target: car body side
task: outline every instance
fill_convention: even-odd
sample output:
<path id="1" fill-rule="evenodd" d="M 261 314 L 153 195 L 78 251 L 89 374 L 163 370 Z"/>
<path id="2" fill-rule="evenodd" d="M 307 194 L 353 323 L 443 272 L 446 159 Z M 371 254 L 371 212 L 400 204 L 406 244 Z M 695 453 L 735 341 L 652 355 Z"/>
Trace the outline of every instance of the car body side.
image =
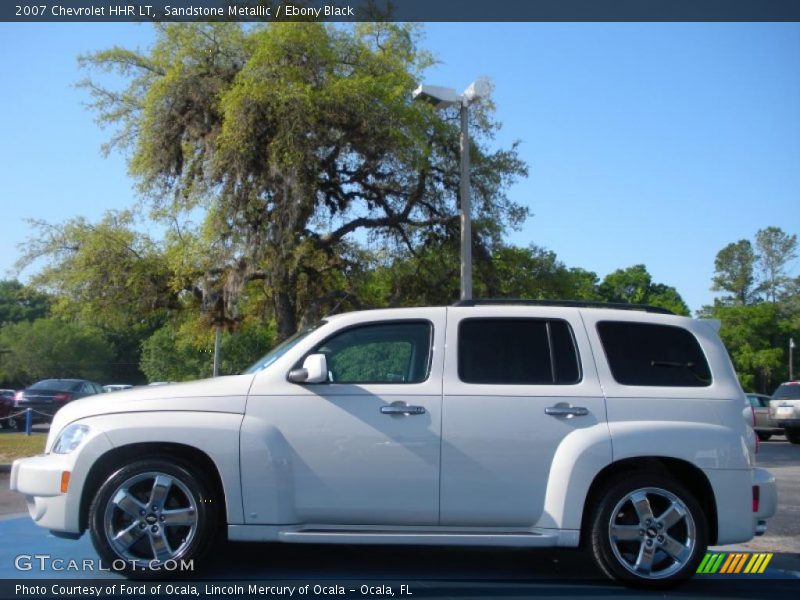
<path id="1" fill-rule="evenodd" d="M 700 341 L 714 377 L 711 385 L 700 388 L 651 388 L 616 384 L 595 328 L 600 320 L 642 320 L 644 315 L 612 310 L 581 310 L 553 307 L 533 312 L 523 307 L 503 307 L 503 316 L 565 319 L 572 327 L 582 368 L 581 383 L 568 386 L 495 386 L 496 406 L 481 404 L 482 387 L 458 382 L 455 359 L 457 327 L 461 320 L 477 316 L 498 317 L 497 307 L 376 310 L 334 316 L 264 370 L 253 374 L 115 393 L 113 400 L 98 396 L 70 403 L 55 415 L 45 455 L 14 462 L 10 486 L 26 495 L 32 519 L 45 528 L 76 535 L 86 529 L 85 509 L 99 481 L 96 469 L 111 454 L 162 448 L 181 456 L 206 456 L 221 489 L 230 539 L 294 541 L 289 534 L 319 525 L 357 532 L 380 527 L 398 532 L 407 526 L 422 532 L 536 532 L 520 544 L 576 546 L 594 488 L 602 477 L 618 477 L 629 469 L 665 469 L 679 473 L 705 497 L 715 528 L 714 544 L 751 540 L 759 522 L 775 513 L 774 478 L 754 467 L 755 434 L 740 418 L 741 395 L 730 362 L 712 327 L 689 318 L 658 316 L 657 321 L 689 329 Z M 416 384 L 381 384 L 379 399 L 370 386 L 289 383 L 287 376 L 315 346 L 336 332 L 359 324 L 424 319 L 434 326 L 428 379 Z M 386 417 L 388 435 L 377 435 L 356 405 L 388 401 L 425 403 L 425 419 Z M 335 513 L 327 512 L 331 479 L 326 479 L 321 467 L 350 482 L 375 474 L 387 489 L 362 488 L 365 498 L 349 495 Z M 74 422 L 89 424 L 90 434 L 77 451 L 62 455 L 50 453 L 61 429 Z M 391 498 L 391 490 L 403 490 L 411 505 L 400 506 L 392 523 L 381 523 L 380 510 L 363 512 L 365 507 Z M 592 407 L 590 420 L 544 417 L 543 408 L 562 401 Z M 524 443 L 492 434 L 492 425 L 508 427 L 525 439 Z M 308 436 L 318 436 L 319 443 L 299 447 L 295 433 L 308 424 Z M 540 441 L 553 444 L 538 462 L 531 457 Z M 759 511 L 752 512 L 752 486 L 762 487 Z M 63 471 L 70 472 L 69 493 L 61 493 L 59 485 Z M 353 471 L 353 457 L 372 470 L 364 475 Z M 434 492 L 440 503 L 435 514 L 425 510 Z M 416 540 L 420 543 L 447 543 L 446 537 Z M 328 523 L 312 520 L 326 513 L 335 515 Z M 538 426 L 547 427 L 547 435 L 536 441 Z M 404 423 L 415 423 L 412 431 L 398 429 Z M 484 518 L 502 510 L 505 517 Z M 496 479 L 499 491 L 488 487 Z"/>

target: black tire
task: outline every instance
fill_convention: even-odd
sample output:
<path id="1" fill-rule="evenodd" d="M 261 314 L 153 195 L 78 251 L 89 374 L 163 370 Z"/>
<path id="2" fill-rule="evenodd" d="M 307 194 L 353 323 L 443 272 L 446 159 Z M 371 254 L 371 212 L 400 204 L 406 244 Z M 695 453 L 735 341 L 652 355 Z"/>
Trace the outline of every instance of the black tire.
<path id="1" fill-rule="evenodd" d="M 771 439 L 772 435 L 773 434 L 767 433 L 757 432 L 757 435 L 760 441 L 765 442 Z"/>
<path id="2" fill-rule="evenodd" d="M 708 545 L 708 529 L 707 518 L 693 494 L 667 474 L 640 472 L 634 472 L 618 478 L 601 490 L 588 522 L 587 540 L 595 562 L 608 577 L 631 587 L 654 589 L 670 588 L 688 579 L 695 573 Z M 633 503 L 634 499 L 640 507 L 637 511 Z M 618 534 L 612 537 L 612 529 Z"/>
<path id="3" fill-rule="evenodd" d="M 800 429 L 785 429 L 785 435 L 788 441 L 793 444 L 800 444 Z"/>
<path id="4" fill-rule="evenodd" d="M 184 562 L 192 561 L 194 571 L 213 545 L 218 528 L 218 499 L 214 497 L 213 488 L 199 471 L 172 458 L 152 457 L 134 462 L 110 474 L 98 491 L 90 506 L 88 518 L 92 541 L 105 567 L 135 578 L 188 576 L 194 573 L 171 568 Z"/>
<path id="5" fill-rule="evenodd" d="M 9 428 L 21 432 L 25 431 L 25 420 L 18 417 L 14 417 L 9 420 Z"/>

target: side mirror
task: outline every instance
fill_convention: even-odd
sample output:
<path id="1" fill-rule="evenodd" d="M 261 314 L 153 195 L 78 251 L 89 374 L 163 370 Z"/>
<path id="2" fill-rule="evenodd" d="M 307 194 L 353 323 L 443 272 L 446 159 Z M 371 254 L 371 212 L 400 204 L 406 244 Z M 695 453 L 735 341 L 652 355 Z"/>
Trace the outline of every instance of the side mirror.
<path id="1" fill-rule="evenodd" d="M 315 354 L 307 356 L 304 362 L 302 368 L 292 370 L 288 375 L 288 380 L 295 383 L 318 383 L 325 382 L 328 377 L 327 363 L 325 354 Z"/>

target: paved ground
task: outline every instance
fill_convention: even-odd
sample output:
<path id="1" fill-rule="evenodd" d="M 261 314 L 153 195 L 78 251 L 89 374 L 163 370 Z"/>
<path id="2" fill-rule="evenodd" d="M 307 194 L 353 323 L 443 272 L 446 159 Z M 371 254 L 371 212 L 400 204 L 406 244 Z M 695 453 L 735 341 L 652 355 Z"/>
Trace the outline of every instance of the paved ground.
<path id="1" fill-rule="evenodd" d="M 243 580 L 343 582 L 378 585 L 393 582 L 410 585 L 416 596 L 475 596 L 610 597 L 629 594 L 603 581 L 586 556 L 575 551 L 540 551 L 509 549 L 279 545 L 237 543 L 218 548 L 204 572 L 204 577 L 215 580 Z M 790 445 L 781 437 L 762 445 L 759 463 L 773 471 L 779 482 L 780 503 L 778 515 L 771 521 L 769 534 L 740 547 L 723 547 L 725 551 L 767 551 L 776 553 L 766 574 L 750 581 L 722 576 L 698 576 L 686 586 L 665 596 L 685 598 L 724 598 L 788 597 L 800 589 L 800 446 Z M 73 579 L 118 578 L 116 574 L 104 572 L 59 571 L 34 569 L 22 573 L 15 568 L 15 558 L 21 554 L 47 554 L 51 557 L 69 559 L 97 558 L 87 534 L 77 541 L 62 540 L 35 526 L 28 517 L 18 515 L 24 504 L 18 496 L 8 491 L 8 474 L 0 474 L 0 513 L 7 513 L 0 517 L 0 580 L 23 577 L 27 579 L 60 577 Z"/>
<path id="2" fill-rule="evenodd" d="M 26 511 L 26 504 L 22 496 L 8 490 L 9 480 L 9 473 L 0 473 L 0 515 L 6 515 L 18 513 L 22 513 Z"/>
<path id="3" fill-rule="evenodd" d="M 770 441 L 761 443 L 758 458 L 758 465 L 771 471 L 777 479 L 779 507 L 776 514 L 768 523 L 768 530 L 766 535 L 755 539 L 744 545 L 753 550 L 788 553 L 795 554 L 798 558 L 797 571 L 800 571 L 800 445 L 789 444 L 783 436 L 774 436 Z"/>

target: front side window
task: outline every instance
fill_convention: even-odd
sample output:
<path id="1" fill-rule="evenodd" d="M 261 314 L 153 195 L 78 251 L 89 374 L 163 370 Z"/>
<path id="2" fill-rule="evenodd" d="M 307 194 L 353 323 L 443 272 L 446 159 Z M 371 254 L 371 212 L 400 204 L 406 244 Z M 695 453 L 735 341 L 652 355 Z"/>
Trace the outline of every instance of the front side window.
<path id="1" fill-rule="evenodd" d="M 646 323 L 605 321 L 596 325 L 614 380 L 623 385 L 676 387 L 708 387 L 712 381 L 709 365 L 696 338 L 687 330 L 680 327 Z"/>
<path id="2" fill-rule="evenodd" d="M 432 325 L 427 322 L 395 322 L 367 325 L 351 328 L 333 336 L 321 344 L 313 353 L 325 354 L 331 383 L 418 383 L 427 380 L 430 362 Z"/>
<path id="3" fill-rule="evenodd" d="M 565 321 L 540 319 L 477 319 L 464 319 L 459 325 L 458 354 L 458 368 L 460 380 L 466 383 L 481 384 L 515 384 L 519 385 L 574 384 L 581 380 L 578 357 L 571 329 Z"/>

